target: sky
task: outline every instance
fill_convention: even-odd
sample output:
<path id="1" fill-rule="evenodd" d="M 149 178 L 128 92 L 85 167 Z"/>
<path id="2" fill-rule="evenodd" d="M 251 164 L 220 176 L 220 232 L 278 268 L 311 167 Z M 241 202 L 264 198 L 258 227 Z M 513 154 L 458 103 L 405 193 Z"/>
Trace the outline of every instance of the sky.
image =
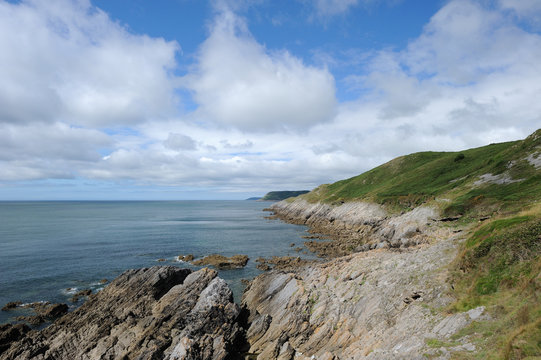
<path id="1" fill-rule="evenodd" d="M 352 177 L 401 155 L 422 151 L 453 151 L 524 138 L 541 126 L 541 0 L 85 0 L 0 0 L 0 200 L 131 200 L 242 199 L 275 190 L 301 190 Z"/>

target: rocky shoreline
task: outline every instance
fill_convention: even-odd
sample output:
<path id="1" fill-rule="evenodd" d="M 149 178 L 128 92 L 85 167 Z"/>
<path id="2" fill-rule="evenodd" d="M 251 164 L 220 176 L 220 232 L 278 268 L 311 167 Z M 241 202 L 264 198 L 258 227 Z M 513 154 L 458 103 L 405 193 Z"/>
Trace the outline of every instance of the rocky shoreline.
<path id="1" fill-rule="evenodd" d="M 328 242 L 315 242 L 322 244 L 320 255 L 335 257 L 327 262 L 266 273 L 254 279 L 244 293 L 242 305 L 249 310 L 249 326 L 247 337 L 251 352 L 259 354 L 259 359 L 448 359 L 452 353 L 468 353 L 475 350 L 475 346 L 465 337 L 454 346 L 434 347 L 433 344 L 449 342 L 449 338 L 473 321 L 487 317 L 482 306 L 468 312 L 445 316 L 443 310 L 453 301 L 448 281 L 448 265 L 456 255 L 463 234 L 448 226 L 442 227 L 436 209 L 421 207 L 400 215 L 388 215 L 379 205 L 359 202 L 337 205 L 311 204 L 299 199 L 292 202 L 283 201 L 270 206 L 275 218 L 294 223 L 308 225 L 312 233 L 321 233 L 335 240 Z"/>
<path id="2" fill-rule="evenodd" d="M 244 340 L 241 310 L 233 301 L 233 295 L 225 281 L 219 278 L 216 271 L 205 268 L 195 272 L 171 266 L 158 266 L 127 271 L 117 278 L 101 292 L 93 295 L 78 309 L 62 317 L 46 328 L 40 331 L 24 329 L 19 325 L 6 325 L 0 336 L 0 343 L 5 350 L 0 354 L 0 359 L 208 359 L 237 358 L 244 347 Z"/>
<path id="3" fill-rule="evenodd" d="M 275 203 L 271 208 L 275 217 L 294 223 L 308 225 L 312 232 L 324 234 L 334 239 L 321 247 L 318 253 L 331 259 L 324 262 L 308 262 L 295 257 L 256 260 L 267 271 L 251 281 L 244 292 L 240 306 L 234 303 L 231 290 L 215 271 L 206 268 L 196 271 L 170 266 L 159 266 L 125 272 L 99 293 L 89 295 L 87 301 L 78 309 L 65 315 L 43 330 L 30 330 L 20 325 L 5 325 L 0 330 L 0 359 L 95 359 L 99 358 L 148 359 L 393 359 L 449 358 L 453 353 L 461 354 L 475 351 L 475 347 L 466 336 L 452 341 L 453 346 L 438 347 L 433 345 L 445 342 L 474 320 L 487 318 L 483 306 L 466 312 L 447 315 L 442 310 L 453 301 L 447 279 L 448 265 L 455 256 L 462 237 L 450 227 L 441 225 L 437 211 L 427 207 L 420 207 L 400 215 L 388 215 L 380 205 L 359 202 L 338 205 L 310 204 L 302 200 Z M 223 263 L 224 259 L 216 257 L 217 264 Z"/>
<path id="4" fill-rule="evenodd" d="M 437 236 L 438 226 L 440 221 L 438 212 L 433 207 L 420 206 L 408 212 L 396 215 L 389 215 L 381 205 L 365 202 L 349 202 L 334 206 L 329 204 L 315 203 L 309 203 L 301 198 L 293 201 L 282 201 L 274 204 L 266 210 L 273 212 L 270 218 L 278 219 L 291 223 L 309 226 L 309 232 L 316 235 L 308 237 L 321 238 L 330 238 L 330 241 L 305 241 L 305 246 L 311 251 L 325 258 L 331 258 L 348 255 L 352 253 L 378 249 L 402 249 L 427 243 L 431 236 Z"/>

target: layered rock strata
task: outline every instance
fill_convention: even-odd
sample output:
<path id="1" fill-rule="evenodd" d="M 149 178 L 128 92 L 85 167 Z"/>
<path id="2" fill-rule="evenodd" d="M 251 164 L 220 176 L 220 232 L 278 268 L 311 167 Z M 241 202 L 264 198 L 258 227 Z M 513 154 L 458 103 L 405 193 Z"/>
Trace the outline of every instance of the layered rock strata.
<path id="1" fill-rule="evenodd" d="M 5 334 L 0 359 L 216 359 L 235 358 L 242 347 L 243 330 L 239 323 L 240 307 L 234 303 L 231 291 L 223 279 L 218 278 L 216 271 L 205 268 L 195 272 L 170 266 L 164 266 L 127 271 L 117 278 L 102 291 L 93 295 L 78 309 L 64 316 L 48 327 L 40 331 L 29 331 L 17 327 L 2 329 Z"/>
<path id="2" fill-rule="evenodd" d="M 272 217 L 280 219 L 290 223 L 306 225 L 310 227 L 310 232 L 317 233 L 330 237 L 333 241 L 308 241 L 304 244 L 312 251 L 323 257 L 334 257 L 347 255 L 355 252 L 371 250 L 378 248 L 406 248 L 427 242 L 432 233 L 432 228 L 438 215 L 437 211 L 430 207 L 419 207 L 404 214 L 392 216 L 387 213 L 382 206 L 373 203 L 361 202 L 349 202 L 338 205 L 334 205 L 319 203 L 309 203 L 301 198 L 293 201 L 282 201 L 274 204 L 269 208 L 273 213 Z"/>
<path id="3" fill-rule="evenodd" d="M 440 349 L 431 347 L 426 344 L 447 341 L 449 337 L 475 319 L 483 316 L 483 307 L 467 313 L 444 316 L 440 310 L 451 302 L 446 276 L 446 266 L 455 255 L 459 239 L 448 234 L 444 239 L 418 247 L 398 251 L 378 250 L 359 253 L 335 259 L 323 264 L 313 265 L 289 272 L 272 271 L 258 276 L 243 295 L 243 305 L 250 309 L 250 326 L 247 333 L 251 353 L 258 354 L 257 359 L 401 359 L 446 358 L 453 352 L 468 352 L 476 348 L 465 339 L 460 341 L 461 345 Z"/>

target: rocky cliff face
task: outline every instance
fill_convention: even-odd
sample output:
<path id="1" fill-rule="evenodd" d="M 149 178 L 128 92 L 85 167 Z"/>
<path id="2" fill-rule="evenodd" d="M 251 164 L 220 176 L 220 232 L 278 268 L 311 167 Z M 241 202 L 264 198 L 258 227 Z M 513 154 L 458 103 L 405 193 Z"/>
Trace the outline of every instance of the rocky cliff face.
<path id="1" fill-rule="evenodd" d="M 88 301 L 75 311 L 64 316 L 48 327 L 40 331 L 31 331 L 24 335 L 12 336 L 14 342 L 0 355 L 0 359 L 215 359 L 235 358 L 242 346 L 243 331 L 239 323 L 240 307 L 234 303 L 231 291 L 223 279 L 218 278 L 216 271 L 205 268 L 195 272 L 169 266 L 126 271 L 102 291 L 89 297 Z"/>
<path id="2" fill-rule="evenodd" d="M 270 210 L 274 212 L 273 216 L 287 222 L 309 226 L 312 233 L 319 233 L 331 237 L 333 241 L 324 243 L 315 241 L 305 243 L 309 249 L 325 257 L 332 257 L 348 255 L 354 252 L 365 251 L 377 248 L 405 248 L 427 242 L 437 228 L 433 226 L 438 218 L 438 212 L 430 207 L 420 207 L 401 215 L 391 216 L 378 204 L 363 202 L 349 202 L 336 206 L 320 203 L 309 203 L 302 199 L 297 199 L 291 202 L 282 201 L 271 206 Z"/>

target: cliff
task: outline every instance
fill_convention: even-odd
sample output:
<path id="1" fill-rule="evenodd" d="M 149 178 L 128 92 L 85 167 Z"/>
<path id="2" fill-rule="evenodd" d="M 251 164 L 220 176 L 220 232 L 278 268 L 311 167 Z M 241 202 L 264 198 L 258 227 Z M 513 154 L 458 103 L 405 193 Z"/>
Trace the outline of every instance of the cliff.
<path id="1" fill-rule="evenodd" d="M 428 206 L 420 206 L 407 213 L 393 215 L 387 212 L 383 206 L 373 203 L 358 201 L 347 202 L 337 206 L 323 203 L 310 203 L 300 197 L 290 201 L 284 201 L 271 205 L 270 210 L 274 213 L 273 217 L 292 223 L 306 225 L 310 227 L 310 232 L 330 237 L 332 241 L 323 242 L 319 241 L 310 241 L 305 243 L 307 247 L 321 256 L 330 257 L 342 256 L 355 252 L 384 248 L 404 248 L 425 243 L 432 232 L 438 230 L 434 225 L 439 221 L 439 214 L 436 208 Z"/>

